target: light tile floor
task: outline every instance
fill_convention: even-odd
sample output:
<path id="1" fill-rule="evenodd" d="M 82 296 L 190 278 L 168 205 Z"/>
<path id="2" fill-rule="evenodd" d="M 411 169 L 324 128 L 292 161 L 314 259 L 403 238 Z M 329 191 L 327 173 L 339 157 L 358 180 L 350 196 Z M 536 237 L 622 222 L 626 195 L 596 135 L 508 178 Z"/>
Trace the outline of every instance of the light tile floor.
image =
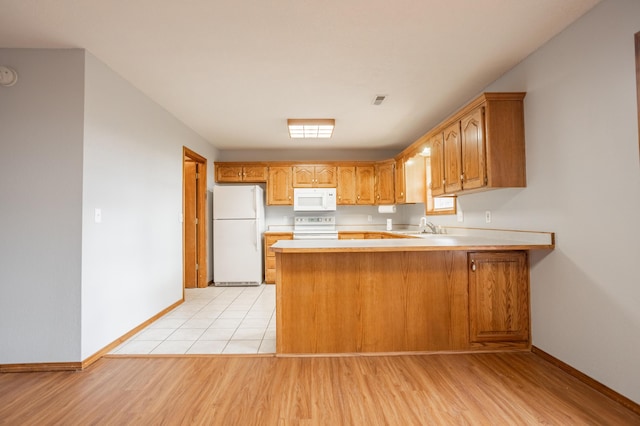
<path id="1" fill-rule="evenodd" d="M 130 354 L 242 354 L 275 353 L 276 326 L 275 321 L 275 285 L 262 285 L 255 287 L 212 287 L 185 290 L 185 302 L 156 321 L 116 348 L 110 353 L 119 355 Z"/>

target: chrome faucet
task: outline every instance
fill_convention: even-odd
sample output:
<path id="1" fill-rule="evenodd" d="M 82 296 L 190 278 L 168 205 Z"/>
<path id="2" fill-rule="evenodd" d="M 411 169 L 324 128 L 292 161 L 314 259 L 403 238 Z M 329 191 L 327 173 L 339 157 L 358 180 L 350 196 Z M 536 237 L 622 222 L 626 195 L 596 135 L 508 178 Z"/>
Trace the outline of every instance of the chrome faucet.
<path id="1" fill-rule="evenodd" d="M 430 231 L 430 233 L 436 234 L 438 233 L 437 230 L 436 226 L 432 223 L 431 222 L 427 222 L 425 226 L 427 226 L 423 230 L 422 232 L 424 233 L 428 233 L 426 229 L 428 227 Z"/>
<path id="2" fill-rule="evenodd" d="M 433 224 L 434 223 L 428 222 L 426 217 L 421 217 L 419 227 L 422 233 L 430 233 L 437 234 L 438 232 L 437 227 Z M 427 231 L 427 227 L 431 231 L 429 232 Z"/>

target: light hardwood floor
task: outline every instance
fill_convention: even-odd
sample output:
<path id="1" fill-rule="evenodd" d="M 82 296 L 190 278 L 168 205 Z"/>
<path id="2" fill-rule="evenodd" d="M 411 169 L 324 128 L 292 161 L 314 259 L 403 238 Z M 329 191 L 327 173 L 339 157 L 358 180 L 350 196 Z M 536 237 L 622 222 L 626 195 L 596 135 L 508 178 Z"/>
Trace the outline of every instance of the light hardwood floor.
<path id="1" fill-rule="evenodd" d="M 533 424 L 578 425 L 639 425 L 639 417 L 530 352 L 490 354 L 326 357 L 221 356 L 104 358 L 83 372 L 18 373 L 0 374 L 0 424 L 13 425 L 161 424 L 252 425 L 485 425 L 526 425 Z"/>

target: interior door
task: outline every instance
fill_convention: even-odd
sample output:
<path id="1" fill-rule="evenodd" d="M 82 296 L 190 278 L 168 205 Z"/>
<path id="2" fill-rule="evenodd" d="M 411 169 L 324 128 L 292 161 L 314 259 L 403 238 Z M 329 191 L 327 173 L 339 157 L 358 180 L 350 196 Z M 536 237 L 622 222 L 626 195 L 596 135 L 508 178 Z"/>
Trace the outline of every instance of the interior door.
<path id="1" fill-rule="evenodd" d="M 185 288 L 197 287 L 202 288 L 208 286 L 207 277 L 208 266 L 207 259 L 207 211 L 206 165 L 207 159 L 183 146 L 183 282 Z"/>
<path id="2" fill-rule="evenodd" d="M 184 261 L 184 284 L 185 288 L 197 288 L 197 273 L 198 245 L 197 220 L 197 177 L 198 166 L 196 162 L 187 158 L 184 163 Z"/>

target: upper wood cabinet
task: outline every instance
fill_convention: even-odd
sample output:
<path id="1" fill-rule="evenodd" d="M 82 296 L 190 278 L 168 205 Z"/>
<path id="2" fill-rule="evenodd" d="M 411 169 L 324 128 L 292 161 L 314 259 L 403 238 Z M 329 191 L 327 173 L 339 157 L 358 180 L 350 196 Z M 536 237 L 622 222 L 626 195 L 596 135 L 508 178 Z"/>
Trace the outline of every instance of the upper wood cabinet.
<path id="1" fill-rule="evenodd" d="M 356 204 L 356 166 L 338 166 L 337 171 L 337 199 L 336 201 L 338 205 L 351 205 Z"/>
<path id="2" fill-rule="evenodd" d="M 393 161 L 387 161 L 385 162 L 377 163 L 375 166 L 375 202 L 380 205 L 393 204 L 395 203 L 395 189 L 394 191 L 395 184 L 394 180 L 395 178 L 394 174 L 395 166 Z"/>
<path id="3" fill-rule="evenodd" d="M 293 166 L 293 187 L 337 187 L 337 166 L 325 165 L 315 164 L 317 165 L 297 165 Z"/>
<path id="4" fill-rule="evenodd" d="M 438 133 L 430 139 L 429 143 L 430 151 L 430 173 L 431 181 L 430 186 L 431 192 L 431 196 L 436 196 L 444 194 L 444 138 L 443 133 Z"/>
<path id="5" fill-rule="evenodd" d="M 471 189 L 480 188 L 487 183 L 485 157 L 486 159 L 484 129 L 484 107 L 479 107 L 461 119 L 462 153 L 462 181 L 463 189 Z"/>
<path id="6" fill-rule="evenodd" d="M 404 158 L 396 162 L 396 172 L 395 176 L 396 188 L 396 203 L 401 204 L 424 203 L 426 195 L 426 170 L 424 157 L 417 155 L 408 158 Z"/>
<path id="7" fill-rule="evenodd" d="M 406 192 L 405 203 L 424 203 L 426 194 L 426 173 L 425 158 L 420 155 L 416 155 L 405 162 L 405 190 Z"/>
<path id="8" fill-rule="evenodd" d="M 507 252 L 468 252 L 469 274 L 469 321 L 470 341 L 478 343 L 493 342 L 516 342 L 529 340 L 529 273 L 527 253 L 523 251 L 511 251 Z"/>
<path id="9" fill-rule="evenodd" d="M 479 97 L 446 121 L 442 128 L 443 138 L 444 194 L 460 194 L 495 188 L 526 186 L 526 166 L 524 132 L 524 119 L 523 100 L 526 93 L 485 93 Z M 439 178 L 436 174 L 437 170 L 432 168 L 432 183 Z"/>
<path id="10" fill-rule="evenodd" d="M 270 205 L 282 204 L 293 205 L 293 188 L 337 187 L 338 204 L 397 204 L 428 202 L 426 182 L 426 165 L 423 157 L 416 154 L 429 145 L 430 197 L 463 194 L 495 188 L 526 186 L 526 166 L 524 136 L 524 113 L 523 106 L 524 92 L 512 93 L 484 93 L 439 124 L 408 147 L 394 159 L 374 163 L 365 161 L 312 163 L 300 162 L 275 162 L 215 163 L 216 182 L 267 182 L 267 200 Z"/>
<path id="11" fill-rule="evenodd" d="M 375 174 L 375 169 L 373 165 L 365 165 L 361 166 L 337 166 L 337 204 L 342 205 L 356 204 L 367 205 L 371 205 L 375 204 L 374 188 Z"/>
<path id="12" fill-rule="evenodd" d="M 395 165 L 395 203 L 402 204 L 406 202 L 405 185 L 405 160 L 403 157 L 396 160 Z"/>
<path id="13" fill-rule="evenodd" d="M 375 204 L 375 167 L 372 165 L 368 166 L 356 166 L 356 204 L 362 204 L 371 205 Z"/>
<path id="14" fill-rule="evenodd" d="M 270 166 L 268 171 L 267 190 L 267 205 L 293 205 L 292 166 Z"/>
<path id="15" fill-rule="evenodd" d="M 236 163 L 214 163 L 216 174 L 216 182 L 267 182 L 267 168 L 266 164 Z"/>
<path id="16" fill-rule="evenodd" d="M 454 193 L 462 189 L 461 176 L 462 165 L 461 162 L 461 138 L 460 123 L 456 122 L 444 129 L 443 147 L 444 179 L 443 185 L 444 193 Z M 432 181 L 436 178 L 432 175 Z"/>

